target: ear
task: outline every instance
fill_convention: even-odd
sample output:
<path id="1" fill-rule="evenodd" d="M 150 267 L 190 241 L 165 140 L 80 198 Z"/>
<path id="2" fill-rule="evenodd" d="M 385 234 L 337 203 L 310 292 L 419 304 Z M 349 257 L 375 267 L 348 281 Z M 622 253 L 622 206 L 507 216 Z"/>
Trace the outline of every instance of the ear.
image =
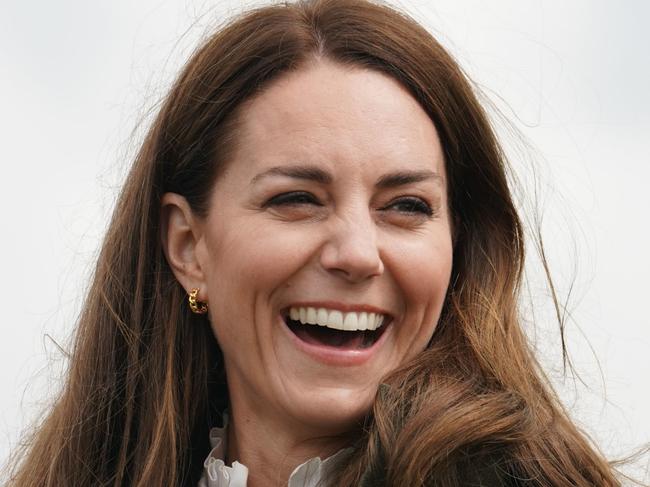
<path id="1" fill-rule="evenodd" d="M 206 300 L 207 290 L 204 270 L 201 266 L 198 258 L 197 251 L 201 243 L 202 231 L 200 219 L 195 215 L 186 199 L 181 195 L 173 193 L 165 193 L 161 200 L 161 240 L 164 253 L 169 264 L 176 278 L 188 293 L 194 288 L 199 288 L 198 300 Z"/>

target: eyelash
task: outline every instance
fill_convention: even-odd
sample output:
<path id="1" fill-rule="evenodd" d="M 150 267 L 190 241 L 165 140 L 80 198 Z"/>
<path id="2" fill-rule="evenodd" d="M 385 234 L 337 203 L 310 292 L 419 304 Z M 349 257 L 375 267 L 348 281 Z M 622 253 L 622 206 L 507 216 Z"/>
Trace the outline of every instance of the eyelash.
<path id="1" fill-rule="evenodd" d="M 324 206 L 318 202 L 314 196 L 307 192 L 300 191 L 280 194 L 273 197 L 265 203 L 264 207 L 273 206 L 289 206 L 307 204 L 313 204 L 317 206 Z M 423 214 L 429 217 L 433 216 L 435 212 L 428 203 L 421 199 L 416 197 L 400 197 L 382 210 L 399 205 L 405 205 L 408 209 L 400 212 L 407 214 Z"/>
<path id="2" fill-rule="evenodd" d="M 299 192 L 282 193 L 271 198 L 264 206 L 288 206 L 304 204 L 314 204 L 318 206 L 323 206 L 308 192 L 299 191 Z"/>
<path id="3" fill-rule="evenodd" d="M 402 197 L 393 202 L 392 202 L 390 206 L 402 205 L 406 205 L 408 209 L 402 212 L 405 213 L 412 214 L 417 213 L 424 214 L 429 217 L 433 216 L 434 212 L 430 205 L 423 200 L 419 198 L 411 197 Z"/>

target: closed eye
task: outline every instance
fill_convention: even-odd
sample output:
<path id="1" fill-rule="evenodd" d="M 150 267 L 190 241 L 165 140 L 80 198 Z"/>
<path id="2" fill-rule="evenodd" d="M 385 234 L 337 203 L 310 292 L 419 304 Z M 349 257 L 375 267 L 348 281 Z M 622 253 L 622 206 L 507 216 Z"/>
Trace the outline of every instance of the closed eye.
<path id="1" fill-rule="evenodd" d="M 291 206 L 310 205 L 323 206 L 312 194 L 304 191 L 296 191 L 294 192 L 283 193 L 270 198 L 264 205 L 264 207 L 275 206 Z"/>
<path id="2" fill-rule="evenodd" d="M 425 215 L 429 217 L 433 216 L 435 212 L 429 204 L 420 198 L 414 197 L 402 197 L 392 202 L 387 206 L 382 209 L 385 210 L 393 210 L 405 214 Z"/>

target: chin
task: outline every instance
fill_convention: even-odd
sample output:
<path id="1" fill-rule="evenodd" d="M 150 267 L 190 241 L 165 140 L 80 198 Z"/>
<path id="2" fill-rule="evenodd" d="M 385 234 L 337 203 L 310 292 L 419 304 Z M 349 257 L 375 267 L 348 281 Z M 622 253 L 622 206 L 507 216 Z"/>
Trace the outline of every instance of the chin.
<path id="1" fill-rule="evenodd" d="M 288 412 L 299 422 L 315 431 L 320 431 L 322 435 L 335 434 L 340 434 L 357 428 L 371 410 L 375 395 L 376 387 L 363 390 L 339 388 L 335 389 L 329 388 L 321 390 L 311 388 L 309 393 L 302 393 L 299 401 L 293 402 Z"/>

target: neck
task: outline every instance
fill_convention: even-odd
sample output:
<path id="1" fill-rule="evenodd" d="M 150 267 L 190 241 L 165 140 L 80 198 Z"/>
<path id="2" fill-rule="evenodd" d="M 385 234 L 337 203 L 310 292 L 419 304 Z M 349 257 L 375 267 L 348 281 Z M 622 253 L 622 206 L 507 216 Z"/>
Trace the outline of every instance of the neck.
<path id="1" fill-rule="evenodd" d="M 248 487 L 286 486 L 289 478 L 295 468 L 309 459 L 318 456 L 323 460 L 347 445 L 349 439 L 342 437 L 318 437 L 315 432 L 296 435 L 297 428 L 288 428 L 266 418 L 260 422 L 256 416 L 240 410 L 232 411 L 228 431 L 227 454 L 227 464 L 237 461 L 249 467 Z"/>

